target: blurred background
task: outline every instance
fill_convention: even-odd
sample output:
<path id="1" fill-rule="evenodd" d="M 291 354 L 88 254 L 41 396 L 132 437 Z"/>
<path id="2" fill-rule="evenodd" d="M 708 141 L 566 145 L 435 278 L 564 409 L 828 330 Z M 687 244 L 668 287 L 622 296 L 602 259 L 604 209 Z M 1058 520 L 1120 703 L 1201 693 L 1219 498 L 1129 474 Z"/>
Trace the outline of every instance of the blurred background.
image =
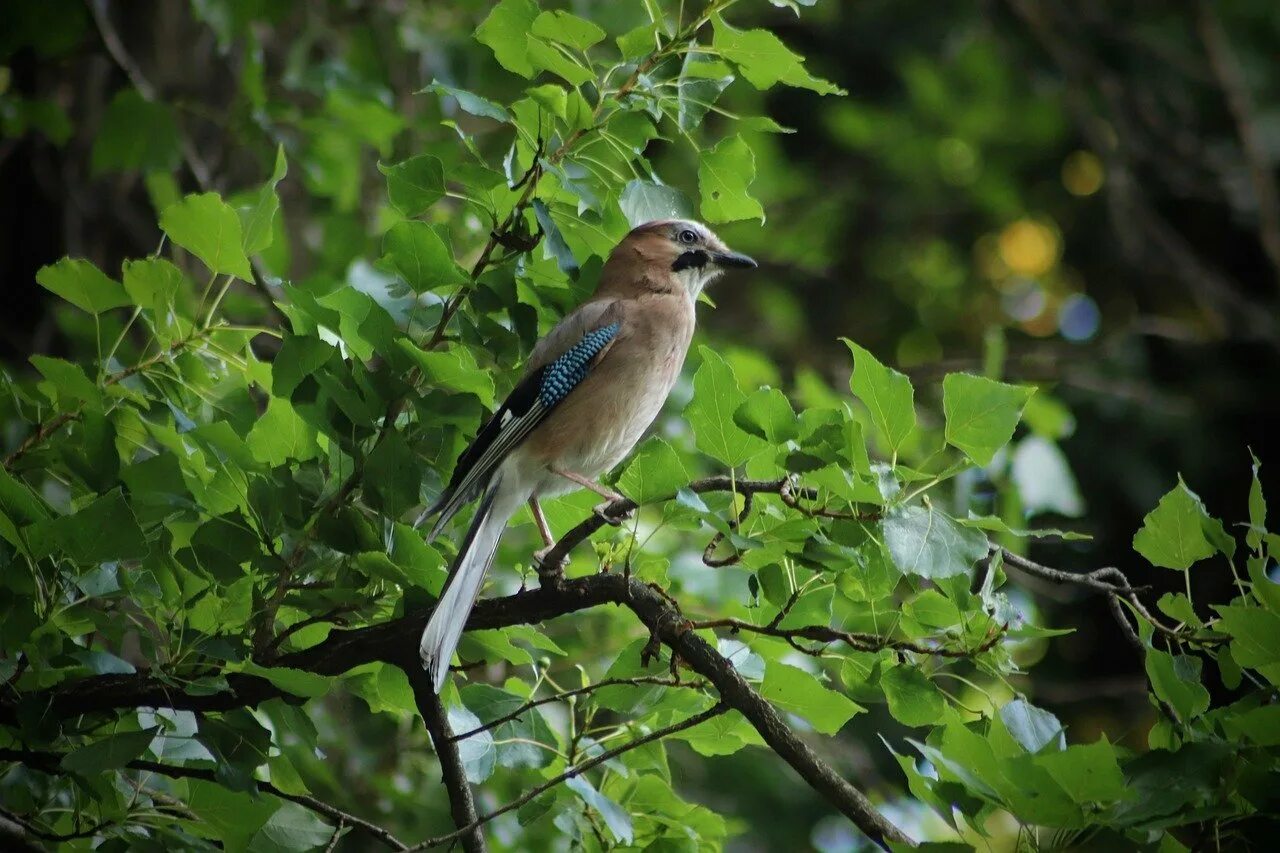
<path id="1" fill-rule="evenodd" d="M 758 0 L 734 7 L 734 23 L 766 25 L 807 58 L 809 69 L 849 90 L 843 98 L 775 87 L 762 108 L 793 134 L 750 133 L 766 221 L 722 228 L 727 242 L 763 260 L 764 274 L 717 292 L 699 335 L 757 368 L 750 380 L 782 386 L 803 406 L 848 388 L 847 335 L 913 378 L 923 410 L 937 412 L 942 373 L 999 365 L 1006 380 L 1038 383 L 1026 432 L 972 489 L 979 502 L 1007 478 L 1032 523 L 1087 531 L 1093 541 L 1035 546 L 1033 557 L 1066 569 L 1120 566 L 1137 582 L 1181 588 L 1182 578 L 1138 564 L 1130 543 L 1143 515 L 1182 476 L 1216 516 L 1243 519 L 1252 447 L 1271 495 L 1280 487 L 1280 196 L 1275 173 L 1280 154 L 1280 6 L 1269 0 L 1224 3 L 1020 0 L 979 2 Z M 434 79 L 504 99 L 528 84 L 500 69 L 470 38 L 485 2 L 217 0 L 88 4 L 74 0 L 12 1 L 0 13 L 0 367 L 21 375 L 31 353 L 85 357 L 87 318 L 35 284 L 36 269 L 64 255 L 89 258 L 109 273 L 159 245 L 156 210 L 180 194 L 208 187 L 231 195 L 264 179 L 278 142 L 285 144 L 291 171 L 280 187 L 287 233 L 264 260 L 273 276 L 293 280 L 360 269 L 378 254 L 377 219 L 386 191 L 376 163 L 461 145 L 443 121 L 476 121 L 419 92 Z M 1022 603 L 1047 624 L 1081 629 L 1026 650 L 1039 663 L 1024 689 L 1086 740 L 1104 726 L 1138 747 L 1153 719 L 1140 669 L 1100 600 L 1039 588 Z M 724 759 L 700 759 L 678 748 L 686 793 L 751 826 L 738 849 L 783 849 L 827 810 L 752 750 Z M 894 723 L 882 712 L 858 718 L 841 739 L 841 766 L 900 785 L 897 768 L 873 735 L 894 736 Z M 667 181 L 696 196 L 696 162 L 685 139 L 658 140 L 647 151 Z M 639 4 L 581 0 L 564 4 L 615 33 L 625 31 Z M 350 739 L 351 756 L 330 756 L 337 789 L 343 765 L 375 768 L 383 745 L 371 731 Z M 850 827 L 832 818 L 808 835 L 816 848 L 846 850 Z M 727 89 L 721 106 L 758 109 L 763 95 L 740 81 Z M 1203 572 L 1196 582 L 1223 601 L 1230 578 Z M 501 150 L 507 139 L 485 140 L 483 126 L 467 128 L 487 150 Z M 339 705 L 320 728 L 348 724 Z M 377 796 L 412 798 L 389 783 Z"/>

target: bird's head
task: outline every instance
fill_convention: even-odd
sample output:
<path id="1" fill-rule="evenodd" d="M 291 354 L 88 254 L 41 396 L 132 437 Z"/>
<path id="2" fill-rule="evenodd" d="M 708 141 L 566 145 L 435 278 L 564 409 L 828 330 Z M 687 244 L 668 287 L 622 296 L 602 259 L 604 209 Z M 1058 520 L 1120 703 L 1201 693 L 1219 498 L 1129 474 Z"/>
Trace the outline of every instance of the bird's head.
<path id="1" fill-rule="evenodd" d="M 610 265 L 628 266 L 639 263 L 647 273 L 663 273 L 655 278 L 676 279 L 695 301 L 705 286 L 720 276 L 725 270 L 733 268 L 755 268 L 758 263 L 746 255 L 733 251 L 705 225 L 690 220 L 668 219 L 647 222 L 633 229 L 623 240 L 610 258 Z"/>

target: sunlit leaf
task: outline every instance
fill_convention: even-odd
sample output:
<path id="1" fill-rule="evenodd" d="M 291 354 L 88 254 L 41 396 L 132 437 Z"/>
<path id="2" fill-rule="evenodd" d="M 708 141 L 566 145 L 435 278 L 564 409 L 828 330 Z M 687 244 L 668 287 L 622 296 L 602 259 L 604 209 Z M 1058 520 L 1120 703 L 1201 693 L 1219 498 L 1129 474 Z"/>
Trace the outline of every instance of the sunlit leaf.
<path id="1" fill-rule="evenodd" d="M 232 275 L 247 281 L 252 280 L 253 274 L 243 246 L 244 237 L 241 222 L 235 211 L 216 192 L 187 195 L 182 201 L 165 208 L 160 219 L 161 227 L 173 242 L 196 255 L 212 273 Z"/>
<path id="2" fill-rule="evenodd" d="M 915 429 L 914 391 L 908 377 L 882 364 L 869 352 L 850 340 L 844 339 L 854 359 L 854 366 L 850 381 L 850 388 L 868 408 L 874 426 L 889 450 L 895 454 Z"/>
<path id="3" fill-rule="evenodd" d="M 1162 497 L 1157 507 L 1145 516 L 1142 527 L 1133 538 L 1133 548 L 1154 565 L 1177 570 L 1184 570 L 1200 560 L 1213 556 L 1216 550 L 1205 535 L 1204 526 L 1208 516 L 1199 498 L 1179 479 L 1178 485 Z"/>
<path id="4" fill-rule="evenodd" d="M 47 289 L 87 312 L 95 314 L 131 304 L 128 295 L 120 284 L 106 275 L 89 261 L 64 258 L 55 263 L 41 268 L 36 275 L 37 282 Z"/>
<path id="5" fill-rule="evenodd" d="M 945 434 L 947 442 L 963 451 L 978 465 L 988 465 L 997 451 L 1009 441 L 1018 422 L 1024 405 L 1034 392 L 1032 388 L 1010 385 L 985 378 L 961 373 L 954 373 L 946 376 L 943 383 L 943 403 L 946 420 Z"/>
<path id="6" fill-rule="evenodd" d="M 738 135 L 726 139 L 701 155 L 698 173 L 702 215 L 706 221 L 718 223 L 758 217 L 763 221 L 765 213 L 759 202 L 749 194 L 748 189 L 754 179 L 756 171 L 754 155 L 747 143 Z"/>

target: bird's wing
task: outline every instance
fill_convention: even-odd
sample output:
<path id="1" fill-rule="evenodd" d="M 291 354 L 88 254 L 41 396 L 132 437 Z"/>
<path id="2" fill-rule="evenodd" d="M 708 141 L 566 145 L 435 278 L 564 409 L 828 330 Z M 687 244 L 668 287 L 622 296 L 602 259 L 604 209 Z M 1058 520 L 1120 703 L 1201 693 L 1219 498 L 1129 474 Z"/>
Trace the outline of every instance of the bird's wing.
<path id="1" fill-rule="evenodd" d="M 589 332 L 612 321 L 604 319 L 607 315 L 615 320 L 622 306 L 614 299 L 588 301 L 566 316 L 535 345 L 525 366 L 526 377 L 558 358 L 579 342 Z"/>
<path id="2" fill-rule="evenodd" d="M 433 539 L 449 520 L 491 476 L 508 455 L 581 381 L 611 346 L 624 325 L 622 302 L 610 302 L 603 310 L 579 311 L 567 317 L 538 345 L 530 361 L 537 357 L 542 363 L 531 366 L 526 375 L 481 429 L 469 447 L 460 456 L 448 486 L 434 504 L 423 513 L 418 523 L 438 513 L 439 517 L 429 536 Z"/>

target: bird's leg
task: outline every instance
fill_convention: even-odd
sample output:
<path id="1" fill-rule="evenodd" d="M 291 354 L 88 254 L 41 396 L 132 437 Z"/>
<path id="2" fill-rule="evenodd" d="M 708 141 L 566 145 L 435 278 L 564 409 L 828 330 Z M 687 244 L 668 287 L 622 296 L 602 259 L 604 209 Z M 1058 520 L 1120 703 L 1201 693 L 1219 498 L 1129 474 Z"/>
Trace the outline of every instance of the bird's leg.
<path id="1" fill-rule="evenodd" d="M 592 491 L 606 499 L 604 503 L 600 504 L 593 508 L 593 512 L 611 525 L 619 525 L 632 514 L 630 510 L 620 516 L 610 515 L 607 511 L 611 504 L 619 501 L 626 500 L 624 496 L 578 473 L 557 467 L 550 466 L 551 472 Z"/>
<path id="2" fill-rule="evenodd" d="M 545 547 L 534 552 L 533 557 L 540 564 L 554 547 L 556 542 L 536 497 L 529 497 L 528 505 Z"/>
<path id="3" fill-rule="evenodd" d="M 538 502 L 536 497 L 530 497 L 528 503 L 534 520 L 544 544 L 549 547 L 554 545 L 556 540 L 551 532 L 547 521 Z"/>

